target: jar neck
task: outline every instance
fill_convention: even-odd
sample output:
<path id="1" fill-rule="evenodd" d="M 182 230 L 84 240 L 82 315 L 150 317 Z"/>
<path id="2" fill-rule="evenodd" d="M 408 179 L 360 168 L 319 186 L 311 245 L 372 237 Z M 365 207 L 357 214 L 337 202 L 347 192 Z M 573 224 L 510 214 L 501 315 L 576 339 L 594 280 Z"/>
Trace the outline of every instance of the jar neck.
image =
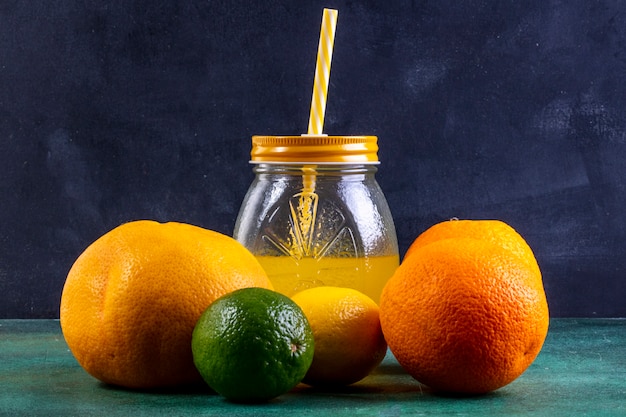
<path id="1" fill-rule="evenodd" d="M 378 169 L 376 164 L 325 164 L 321 165 L 309 164 L 273 164 L 262 163 L 258 164 L 254 164 L 253 171 L 257 174 L 270 174 L 293 175 L 301 176 L 304 175 L 330 176 L 339 175 L 339 176 L 352 175 L 372 175 L 376 173 Z"/>

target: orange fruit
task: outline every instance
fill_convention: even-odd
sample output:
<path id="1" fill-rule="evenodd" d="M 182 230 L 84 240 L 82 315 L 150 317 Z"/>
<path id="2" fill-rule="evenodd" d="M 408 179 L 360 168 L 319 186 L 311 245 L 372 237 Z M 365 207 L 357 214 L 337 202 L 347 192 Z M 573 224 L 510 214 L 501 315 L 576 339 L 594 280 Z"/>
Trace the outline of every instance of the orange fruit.
<path id="1" fill-rule="evenodd" d="M 348 288 L 321 286 L 305 290 L 294 295 L 292 299 L 301 308 L 308 320 L 312 329 L 315 346 L 313 361 L 303 380 L 306 384 L 314 386 L 335 386 L 352 384 L 366 377 L 383 359 L 387 350 L 387 345 L 383 336 L 379 318 L 379 307 L 371 298 L 356 290 Z"/>
<path id="2" fill-rule="evenodd" d="M 493 239 L 478 239 L 464 236 L 471 233 L 459 232 L 460 237 L 449 236 L 413 249 L 387 283 L 381 296 L 380 313 L 382 329 L 390 349 L 403 368 L 418 381 L 438 391 L 478 394 L 493 391 L 513 381 L 527 369 L 539 353 L 548 331 L 549 313 L 540 272 L 524 257 L 504 245 L 495 244 Z M 475 226 L 471 223 L 463 223 L 472 231 Z M 479 226 L 488 231 L 489 224 Z"/>
<path id="3" fill-rule="evenodd" d="M 432 226 L 417 237 L 406 252 L 404 258 L 409 257 L 411 253 L 422 247 L 435 241 L 450 238 L 455 238 L 466 237 L 489 241 L 493 243 L 504 247 L 524 259 L 535 272 L 540 274 L 540 270 L 533 252 L 531 248 L 520 234 L 513 228 L 504 222 L 497 220 L 461 220 L 454 218 L 450 220 L 438 223 Z"/>
<path id="4" fill-rule="evenodd" d="M 233 402 L 263 402 L 287 392 L 301 381 L 311 364 L 314 350 L 314 340 L 310 326 L 302 310 L 288 297 L 277 292 L 261 288 L 244 288 L 224 295 L 211 304 L 198 320 L 192 336 L 192 349 L 194 362 L 207 384 L 217 392 Z"/>
<path id="5" fill-rule="evenodd" d="M 243 287 L 272 287 L 267 276 L 252 254 L 234 239 L 219 233 L 187 224 L 175 223 L 162 224 L 152 221 L 136 221 L 121 225 L 96 240 L 78 257 L 68 274 L 61 297 L 60 322 L 66 342 L 80 365 L 90 374 L 106 383 L 132 388 L 149 388 L 177 385 L 201 380 L 193 362 L 191 347 L 192 332 L 199 317 L 211 302 L 225 294 Z"/>

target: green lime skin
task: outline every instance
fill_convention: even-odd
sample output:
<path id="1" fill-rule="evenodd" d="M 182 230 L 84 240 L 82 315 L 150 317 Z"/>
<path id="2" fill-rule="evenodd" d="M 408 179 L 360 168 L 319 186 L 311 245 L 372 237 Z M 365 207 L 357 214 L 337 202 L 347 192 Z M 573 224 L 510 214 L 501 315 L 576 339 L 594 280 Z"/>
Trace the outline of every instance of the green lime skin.
<path id="1" fill-rule="evenodd" d="M 225 295 L 213 302 L 201 316 L 196 325 L 192 337 L 192 352 L 195 365 L 208 386 L 231 402 L 250 403 L 265 402 L 289 391 L 302 380 L 311 364 L 314 351 L 313 333 L 303 312 L 290 298 L 274 291 L 261 288 L 244 288 Z"/>

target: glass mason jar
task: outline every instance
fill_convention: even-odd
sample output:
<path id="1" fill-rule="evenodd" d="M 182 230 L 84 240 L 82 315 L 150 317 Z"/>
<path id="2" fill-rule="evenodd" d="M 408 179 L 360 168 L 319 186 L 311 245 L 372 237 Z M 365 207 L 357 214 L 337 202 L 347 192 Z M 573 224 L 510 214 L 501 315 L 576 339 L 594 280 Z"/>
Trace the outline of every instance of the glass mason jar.
<path id="1" fill-rule="evenodd" d="M 251 157 L 256 176 L 243 201 L 234 230 L 234 237 L 251 251 L 265 269 L 276 290 L 288 296 L 307 288 L 324 285 L 354 288 L 366 294 L 378 303 L 382 288 L 398 266 L 399 258 L 396 232 L 387 202 L 375 178 L 378 162 L 377 138 L 373 136 L 349 136 L 304 135 L 300 136 L 253 136 Z"/>

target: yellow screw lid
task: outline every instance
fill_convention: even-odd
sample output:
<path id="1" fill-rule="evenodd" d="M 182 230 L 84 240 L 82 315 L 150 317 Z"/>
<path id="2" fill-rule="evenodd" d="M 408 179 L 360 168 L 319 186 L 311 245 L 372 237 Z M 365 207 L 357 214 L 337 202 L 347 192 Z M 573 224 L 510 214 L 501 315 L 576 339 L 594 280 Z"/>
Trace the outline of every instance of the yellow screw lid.
<path id="1" fill-rule="evenodd" d="M 251 163 L 263 163 L 342 164 L 348 163 L 365 164 L 378 164 L 378 148 L 376 136 L 338 136 L 316 135 L 303 135 L 299 136 L 252 136 Z"/>

